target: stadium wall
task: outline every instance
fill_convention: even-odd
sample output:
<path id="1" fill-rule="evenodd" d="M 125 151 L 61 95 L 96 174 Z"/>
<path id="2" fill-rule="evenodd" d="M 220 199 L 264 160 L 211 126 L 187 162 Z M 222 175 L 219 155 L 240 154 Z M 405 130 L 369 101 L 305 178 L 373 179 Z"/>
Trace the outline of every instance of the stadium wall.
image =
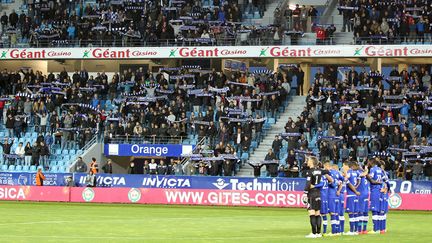
<path id="1" fill-rule="evenodd" d="M 97 176 L 97 187 L 91 188 L 85 187 L 85 180 L 86 174 L 46 174 L 47 179 L 45 184 L 50 186 L 38 187 L 34 186 L 35 173 L 0 173 L 0 200 L 29 201 L 54 201 L 77 202 L 112 203 L 168 204 L 203 205 L 234 206 L 298 207 L 304 207 L 303 200 L 303 190 L 305 182 L 305 178 L 258 178 L 175 176 L 125 175 L 115 175 L 101 174 Z M 399 210 L 432 210 L 432 196 L 431 192 L 432 182 L 426 181 L 391 181 L 392 194 L 390 195 L 389 202 L 390 209 Z M 72 176 L 76 187 L 65 187 L 65 179 Z"/>

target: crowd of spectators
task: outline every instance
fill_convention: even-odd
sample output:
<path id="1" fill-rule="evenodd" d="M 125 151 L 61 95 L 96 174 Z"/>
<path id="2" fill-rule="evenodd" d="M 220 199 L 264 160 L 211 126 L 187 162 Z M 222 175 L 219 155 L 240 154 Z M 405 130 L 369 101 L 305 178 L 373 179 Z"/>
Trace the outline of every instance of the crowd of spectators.
<path id="1" fill-rule="evenodd" d="M 306 99 L 307 105 L 301 115 L 296 119 L 289 119 L 281 136 L 275 138 L 273 145 L 273 152 L 282 160 L 279 168 L 280 176 L 292 176 L 299 171 L 302 177 L 306 169 L 305 156 L 313 154 L 319 156 L 323 162 L 328 160 L 340 165 L 343 161 L 354 160 L 360 163 L 365 163 L 368 158 L 375 156 L 384 161 L 391 179 L 403 179 L 412 180 L 431 179 L 432 171 L 430 137 L 431 133 L 430 114 L 430 99 L 431 78 L 428 66 L 414 66 L 407 69 L 399 70 L 393 69 L 387 78 L 377 71 L 359 71 L 354 68 L 326 67 L 323 72 L 319 71 L 314 78 L 314 82 Z M 281 147 L 282 139 L 287 141 L 286 147 Z M 338 78 L 339 73 L 343 78 Z"/>
<path id="2" fill-rule="evenodd" d="M 265 1 L 248 1 L 240 5 L 237 1 L 203 1 L 199 0 L 145 1 L 127 0 L 123 1 L 99 1 L 95 4 L 82 1 L 43 1 L 27 4 L 27 10 L 19 13 L 12 11 L 8 16 L 5 12 L 1 19 L 1 33 L 9 37 L 9 45 L 14 47 L 21 41 L 33 47 L 60 46 L 138 46 L 183 45 L 227 45 L 234 44 L 238 41 L 251 44 L 265 43 L 272 44 L 274 35 L 279 35 L 284 31 L 276 26 L 255 26 L 243 22 L 244 15 L 259 10 L 261 18 L 265 10 Z"/>
<path id="3" fill-rule="evenodd" d="M 432 18 L 432 7 L 429 1 L 405 1 L 383 0 L 356 0 L 341 0 L 339 10 L 343 17 L 343 23 L 342 31 L 353 32 L 357 44 L 371 43 L 372 44 L 380 44 L 419 43 L 432 43 L 432 28 L 431 24 Z"/>
<path id="4" fill-rule="evenodd" d="M 162 143 L 177 143 L 181 142 L 196 143 L 207 136 L 209 149 L 222 150 L 231 154 L 238 153 L 240 159 L 242 150 L 249 152 L 249 147 L 252 141 L 260 141 L 263 124 L 267 117 L 275 119 L 287 96 L 290 86 L 286 79 L 286 70 L 275 73 L 254 74 L 247 72 L 234 71 L 229 73 L 214 70 L 204 70 L 197 66 L 184 66 L 173 68 L 163 68 L 158 72 L 152 73 L 141 68 L 136 70 L 128 69 L 112 75 L 108 81 L 108 75 L 101 71 L 94 76 L 89 74 L 85 69 L 71 73 L 65 70 L 57 74 L 51 73 L 46 75 L 30 69 L 23 69 L 16 71 L 3 70 L 0 74 L 0 88 L 2 96 L 0 100 L 0 108 L 3 113 L 2 121 L 5 126 L 4 136 L 25 141 L 30 130 L 39 134 L 36 142 L 31 148 L 47 147 L 48 151 L 39 154 L 48 157 L 50 149 L 80 149 L 97 134 L 106 143 L 112 142 L 125 143 L 148 141 Z M 9 159 L 9 155 L 17 155 L 3 148 L 7 164 L 20 163 L 22 161 Z M 45 161 L 35 153 L 30 163 L 36 165 L 43 164 L 48 167 Z"/>

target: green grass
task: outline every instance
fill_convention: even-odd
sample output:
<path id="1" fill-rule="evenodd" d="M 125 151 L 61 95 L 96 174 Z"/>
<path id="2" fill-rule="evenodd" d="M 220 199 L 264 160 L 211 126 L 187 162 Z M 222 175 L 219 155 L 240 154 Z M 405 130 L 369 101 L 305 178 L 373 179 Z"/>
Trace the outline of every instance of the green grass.
<path id="1" fill-rule="evenodd" d="M 319 241 L 332 242 L 357 242 L 361 241 L 376 242 L 431 242 L 432 218 L 431 212 L 417 212 L 407 211 L 391 212 L 388 216 L 388 233 L 384 235 L 345 236 L 317 239 L 305 239 L 304 236 L 310 232 L 310 228 L 306 210 L 302 209 L 226 207 L 170 206 L 136 205 L 52 203 L 0 202 L 0 242 L 126 242 L 130 241 L 141 242 L 288 242 L 315 242 Z"/>

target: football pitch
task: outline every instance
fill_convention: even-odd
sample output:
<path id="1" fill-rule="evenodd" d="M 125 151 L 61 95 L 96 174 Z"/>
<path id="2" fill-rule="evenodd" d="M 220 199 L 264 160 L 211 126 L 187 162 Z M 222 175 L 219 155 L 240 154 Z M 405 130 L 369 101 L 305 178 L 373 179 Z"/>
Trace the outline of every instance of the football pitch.
<path id="1" fill-rule="evenodd" d="M 305 239 L 304 236 L 310 232 L 309 220 L 304 209 L 298 209 L 243 207 L 221 207 L 133 205 L 107 204 L 48 203 L 4 202 L 0 203 L 0 242 L 132 242 L 279 242 L 358 242 L 362 241 L 375 242 L 431 242 L 432 212 L 393 211 L 388 214 L 388 233 L 384 235 L 368 235 L 329 237 L 318 239 Z"/>

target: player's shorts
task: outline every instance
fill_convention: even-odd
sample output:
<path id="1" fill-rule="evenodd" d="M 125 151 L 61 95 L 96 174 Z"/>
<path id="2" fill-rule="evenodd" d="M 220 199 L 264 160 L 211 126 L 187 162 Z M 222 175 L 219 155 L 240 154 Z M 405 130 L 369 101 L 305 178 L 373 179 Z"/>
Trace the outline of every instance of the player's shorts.
<path id="1" fill-rule="evenodd" d="M 358 206 L 359 204 L 358 212 L 363 213 L 368 213 L 369 209 L 369 199 L 368 195 L 366 196 L 360 196 L 359 198 L 359 202 Z"/>
<path id="2" fill-rule="evenodd" d="M 377 189 L 376 191 L 372 190 L 370 196 L 370 211 L 375 212 L 380 212 L 381 206 L 381 200 L 382 202 L 381 193 Z"/>
<path id="3" fill-rule="evenodd" d="M 343 216 L 344 214 L 345 199 L 343 194 L 342 193 L 339 199 L 338 212 L 339 215 Z"/>
<path id="4" fill-rule="evenodd" d="M 313 194 L 313 193 L 308 196 L 308 205 L 307 210 L 311 210 L 320 211 L 321 209 L 321 197 L 319 193 L 317 194 Z"/>
<path id="5" fill-rule="evenodd" d="M 324 215 L 324 214 L 328 214 L 329 212 L 329 201 L 325 200 L 321 200 L 321 206 L 320 213 Z"/>
<path id="6" fill-rule="evenodd" d="M 358 196 L 352 196 L 352 195 L 347 197 L 346 210 L 347 213 L 357 213 L 358 211 L 358 206 L 359 208 L 358 201 Z"/>
<path id="7" fill-rule="evenodd" d="M 381 198 L 380 205 L 380 212 L 383 213 L 387 213 L 388 211 L 388 206 L 389 208 L 388 201 L 388 195 L 384 194 L 383 193 Z"/>
<path id="8" fill-rule="evenodd" d="M 329 213 L 333 213 L 334 214 L 339 213 L 340 201 L 339 197 L 335 198 L 330 198 L 328 204 Z"/>

